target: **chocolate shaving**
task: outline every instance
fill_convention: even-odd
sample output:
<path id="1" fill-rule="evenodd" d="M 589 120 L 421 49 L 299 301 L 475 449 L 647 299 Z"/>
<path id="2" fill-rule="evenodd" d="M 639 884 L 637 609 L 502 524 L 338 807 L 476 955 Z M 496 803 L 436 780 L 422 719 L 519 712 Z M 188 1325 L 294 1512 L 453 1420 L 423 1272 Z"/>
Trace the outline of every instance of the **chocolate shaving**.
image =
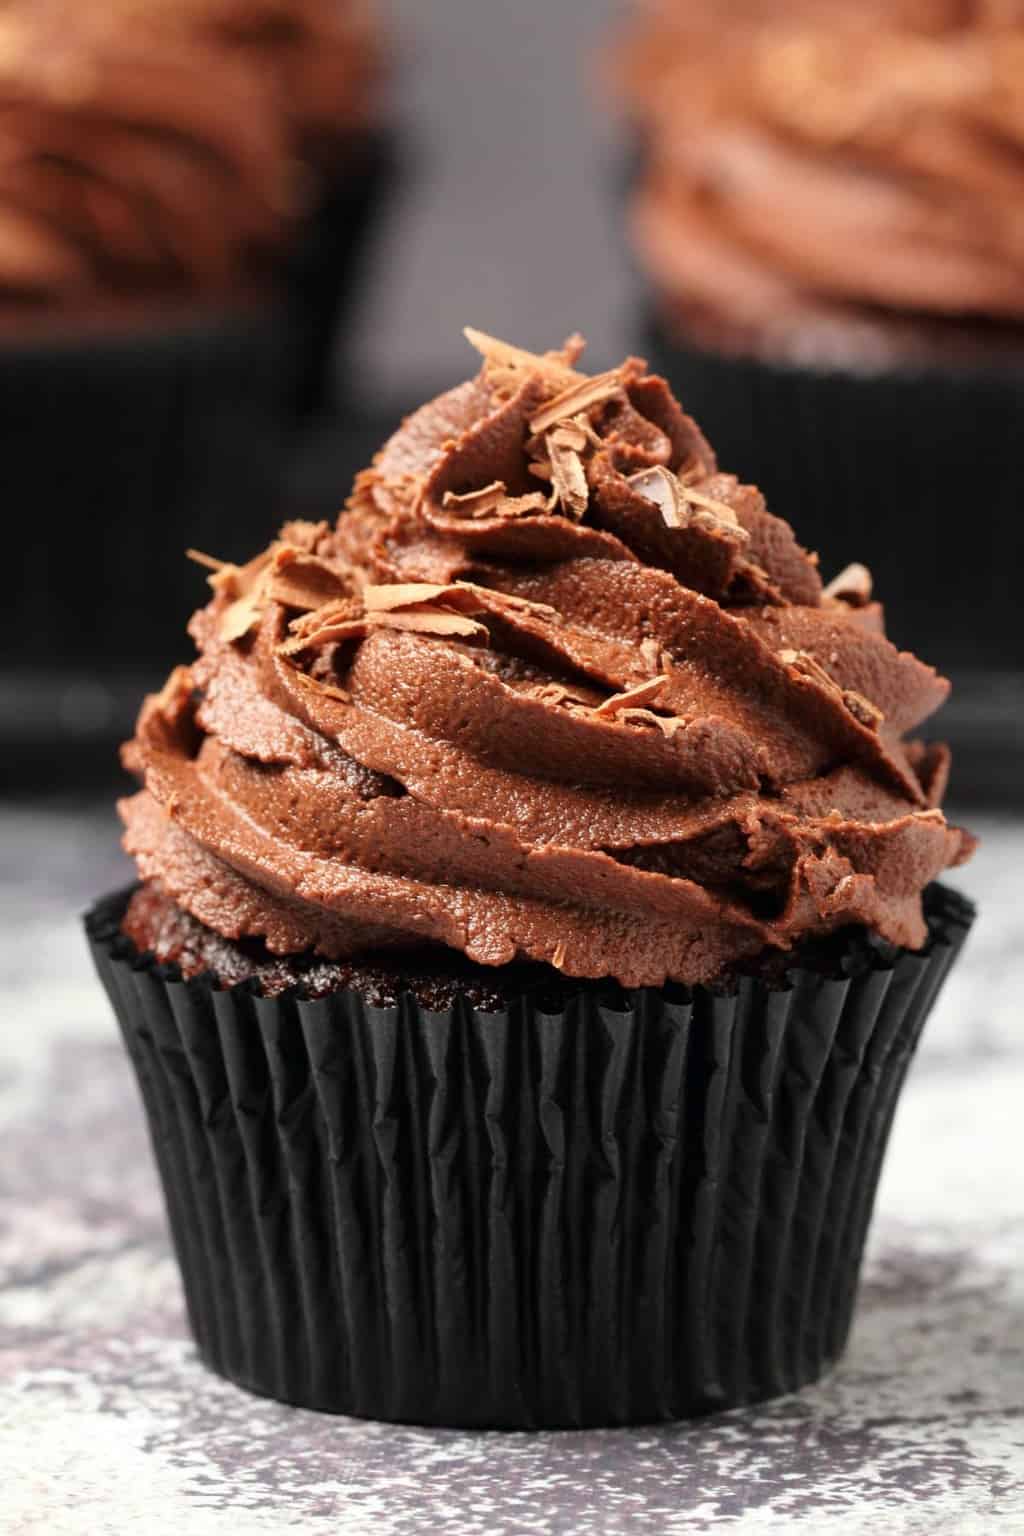
<path id="1" fill-rule="evenodd" d="M 522 388 L 525 376 L 521 369 L 510 366 L 503 366 L 488 362 L 485 366 L 486 381 L 492 393 L 503 401 L 509 400 Z"/>
<path id="2" fill-rule="evenodd" d="M 547 441 L 551 433 L 557 433 L 559 442 L 581 454 L 585 452 L 588 446 L 603 447 L 604 441 L 585 415 L 576 415 L 561 421 L 548 434 L 534 434 L 527 438 L 525 446 L 528 454 L 535 460 L 542 460 L 547 448 Z"/>
<path id="3" fill-rule="evenodd" d="M 727 503 L 698 491 L 691 485 L 681 485 L 681 492 L 686 502 L 708 513 L 718 522 L 724 523 L 739 534 L 745 539 L 750 536 L 741 526 L 735 510 Z"/>
<path id="4" fill-rule="evenodd" d="M 556 610 L 547 604 L 535 602 L 514 594 L 498 592 L 471 582 L 457 581 L 448 584 L 408 583 L 364 587 L 361 597 L 366 611 L 392 611 L 396 609 L 418 609 L 426 604 L 441 604 L 463 614 L 484 612 L 491 609 L 520 611 L 545 618 L 556 617 Z"/>
<path id="5" fill-rule="evenodd" d="M 442 636 L 455 636 L 469 638 L 488 638 L 488 633 L 484 625 L 462 614 L 439 608 L 424 607 L 406 611 L 367 614 L 366 621 L 370 627 L 382 627 Z"/>
<path id="6" fill-rule="evenodd" d="M 190 547 L 185 550 L 186 558 L 214 572 L 218 572 L 224 569 L 229 563 L 207 554 L 197 549 Z"/>
<path id="7" fill-rule="evenodd" d="M 539 701 L 553 704 L 570 703 L 579 704 L 585 702 L 564 686 L 557 683 L 550 683 L 533 687 L 528 690 L 529 696 Z"/>
<path id="8" fill-rule="evenodd" d="M 645 469 L 627 478 L 627 482 L 640 496 L 654 504 L 659 510 L 666 525 L 671 528 L 685 527 L 689 520 L 689 514 L 678 478 L 661 465 Z"/>
<path id="9" fill-rule="evenodd" d="M 560 355 L 539 355 L 511 345 L 471 327 L 465 327 L 463 333 L 472 346 L 481 354 L 486 364 L 517 373 L 530 372 L 546 376 L 562 391 L 586 378 L 559 359 L 567 355 L 578 356 L 581 349 L 578 336 L 570 337 Z"/>
<path id="10" fill-rule="evenodd" d="M 507 497 L 496 507 L 496 514 L 501 517 L 512 518 L 529 515 L 535 513 L 543 513 L 550 510 L 550 499 L 538 492 L 530 492 L 518 497 Z"/>
<path id="11" fill-rule="evenodd" d="M 456 590 L 452 584 L 443 584 L 411 582 L 397 584 L 369 585 L 363 588 L 361 598 L 366 612 L 384 612 L 398 609 L 413 608 L 432 603 Z"/>
<path id="12" fill-rule="evenodd" d="M 284 656 L 291 655 L 308 647 L 329 643 L 325 637 L 328 630 L 337 631 L 338 638 L 347 633 L 346 626 L 364 621 L 364 610 L 360 600 L 353 598 L 324 606 L 292 620 L 289 625 L 290 637 L 278 645 L 277 653 Z"/>
<path id="13" fill-rule="evenodd" d="M 620 720 L 643 727 L 659 729 L 668 740 L 672 740 L 676 732 L 687 723 L 683 717 L 658 715 L 642 707 L 630 707 L 620 711 L 617 717 Z"/>
<path id="14" fill-rule="evenodd" d="M 503 481 L 497 480 L 477 490 L 462 494 L 446 491 L 443 497 L 442 504 L 445 509 L 455 508 L 479 516 L 488 515 L 506 495 L 506 487 Z"/>
<path id="15" fill-rule="evenodd" d="M 723 501 L 698 491 L 663 466 L 658 465 L 643 470 L 627 478 L 627 483 L 643 497 L 657 506 L 666 525 L 671 528 L 699 527 L 711 532 L 723 534 L 735 542 L 748 542 L 749 534 L 741 525 L 733 508 Z"/>
<path id="16" fill-rule="evenodd" d="M 277 547 L 276 543 L 241 567 L 229 561 L 222 560 L 190 547 L 185 552 L 187 558 L 212 571 L 208 581 L 215 592 L 232 597 L 244 595 L 251 591 L 261 573 L 270 562 L 273 552 Z"/>
<path id="17" fill-rule="evenodd" d="M 439 608 L 425 607 L 404 611 L 371 612 L 356 617 L 325 621 L 321 627 L 295 635 L 278 646 L 278 655 L 288 656 L 309 648 L 315 648 L 352 639 L 363 639 L 375 629 L 391 629 L 437 636 L 465 638 L 488 638 L 486 627 L 462 614 Z"/>
<path id="18" fill-rule="evenodd" d="M 327 603 L 292 620 L 289 624 L 289 631 L 295 636 L 311 634 L 328 623 L 338 623 L 362 617 L 365 611 L 361 597 L 350 597 L 331 603 Z"/>
<path id="19" fill-rule="evenodd" d="M 539 436 L 557 424 L 578 414 L 583 414 L 620 393 L 622 386 L 621 370 L 617 369 L 592 377 L 579 379 L 563 390 L 544 406 L 530 421 L 530 430 Z"/>
<path id="20" fill-rule="evenodd" d="M 561 423 L 552 429 L 547 436 L 547 443 L 554 442 L 578 454 L 583 453 L 588 445 L 588 436 L 577 424 L 573 419 Z"/>
<path id="21" fill-rule="evenodd" d="M 352 638 L 364 638 L 370 627 L 365 620 L 338 621 L 335 625 L 325 624 L 322 628 L 294 636 L 280 643 L 276 649 L 276 654 L 286 658 L 297 654 L 307 649 L 316 648 L 334 642 Z"/>
<path id="22" fill-rule="evenodd" d="M 228 605 L 220 612 L 217 630 L 224 641 L 230 643 L 243 637 L 258 623 L 266 601 L 264 591 L 267 572 L 275 551 L 279 546 L 275 544 L 241 567 L 229 562 L 218 561 L 195 550 L 187 551 L 189 557 L 212 570 L 207 582 L 218 596 L 230 599 Z"/>
<path id="23" fill-rule="evenodd" d="M 520 611 L 549 619 L 555 612 L 549 606 L 463 582 L 445 584 L 412 582 L 365 586 L 359 598 L 330 604 L 290 622 L 290 636 L 278 648 L 280 655 L 291 655 L 302 650 L 365 636 L 376 628 L 389 628 L 427 634 L 470 639 L 488 638 L 487 628 L 469 615 L 492 610 Z"/>
<path id="24" fill-rule="evenodd" d="M 822 598 L 847 602 L 852 606 L 861 607 L 870 602 L 873 588 L 873 580 L 870 570 L 858 561 L 849 564 L 840 572 L 823 588 Z"/>
<path id="25" fill-rule="evenodd" d="M 576 520 L 580 520 L 587 510 L 589 494 L 585 471 L 578 452 L 559 439 L 558 432 L 550 432 L 546 438 L 553 491 L 564 512 Z"/>
<path id="26" fill-rule="evenodd" d="M 259 592 L 253 592 L 237 599 L 224 610 L 218 624 L 218 630 L 222 640 L 230 644 L 243 638 L 258 624 L 265 606 L 262 596 Z"/>
<path id="27" fill-rule="evenodd" d="M 884 714 L 870 701 L 854 690 L 844 689 L 809 653 L 788 649 L 778 652 L 779 660 L 832 694 L 837 696 L 857 721 L 870 729 L 877 730 L 884 719 Z"/>
<path id="28" fill-rule="evenodd" d="M 314 523 L 307 520 L 294 520 L 285 523 L 280 530 L 279 539 L 284 544 L 293 546 L 306 553 L 312 554 L 321 540 L 329 534 L 330 528 L 326 520 Z"/>
<path id="29" fill-rule="evenodd" d="M 305 546 L 314 536 L 318 539 L 326 524 L 290 523 L 281 532 L 296 531 L 301 543 L 277 540 L 267 550 L 242 567 L 191 551 L 190 556 L 213 570 L 208 582 L 218 595 L 232 599 L 219 615 L 218 630 L 223 641 L 232 643 L 244 637 L 257 625 L 268 603 L 272 601 L 289 607 L 315 611 L 348 592 L 345 575 L 327 561 L 309 552 Z"/>
<path id="30" fill-rule="evenodd" d="M 593 711 L 594 717 L 606 717 L 617 714 L 622 710 L 646 704 L 655 698 L 669 679 L 667 674 L 661 674 L 608 697 Z"/>
<path id="31" fill-rule="evenodd" d="M 207 579 L 216 594 L 234 598 L 248 597 L 259 589 L 277 547 L 275 543 L 241 567 L 227 561 Z"/>
<path id="32" fill-rule="evenodd" d="M 497 481 L 479 490 L 459 495 L 450 491 L 445 491 L 442 503 L 443 508 L 447 510 L 455 509 L 461 513 L 467 513 L 474 518 L 496 516 L 512 518 L 548 510 L 548 500 L 539 493 L 531 493 L 518 497 L 508 497 L 504 482 Z"/>
<path id="33" fill-rule="evenodd" d="M 565 427 L 574 427 L 583 437 L 586 443 L 596 447 L 603 447 L 603 440 L 586 414 L 577 414 L 561 425 Z"/>
<path id="34" fill-rule="evenodd" d="M 340 702 L 351 703 L 351 694 L 339 686 L 332 684 L 310 674 L 297 667 L 293 667 L 292 670 L 301 683 L 312 691 L 335 699 Z M 282 648 L 279 648 L 278 654 L 285 654 Z"/>
<path id="35" fill-rule="evenodd" d="M 172 726 L 178 722 L 191 703 L 194 684 L 191 669 L 183 665 L 177 665 L 171 672 L 160 691 L 154 698 L 154 708 Z"/>
<path id="36" fill-rule="evenodd" d="M 778 652 L 779 659 L 786 665 L 829 691 L 841 693 L 841 689 L 834 679 L 815 658 L 806 652 L 790 649 L 784 649 Z"/>
<path id="37" fill-rule="evenodd" d="M 853 690 L 847 689 L 842 692 L 843 702 L 848 710 L 860 723 L 873 730 L 878 730 L 884 720 L 884 713 L 869 700 L 859 693 Z"/>
<path id="38" fill-rule="evenodd" d="M 285 606 L 312 612 L 331 601 L 336 601 L 349 595 L 349 585 L 345 577 L 338 569 L 322 558 L 304 551 L 302 547 L 284 543 L 276 550 L 264 588 L 266 599 Z"/>
<path id="39" fill-rule="evenodd" d="M 734 542 L 745 543 L 749 541 L 750 534 L 740 523 L 734 509 L 724 502 L 698 492 L 690 485 L 680 487 L 682 496 L 690 511 L 690 521 L 692 525 L 726 536 Z"/>

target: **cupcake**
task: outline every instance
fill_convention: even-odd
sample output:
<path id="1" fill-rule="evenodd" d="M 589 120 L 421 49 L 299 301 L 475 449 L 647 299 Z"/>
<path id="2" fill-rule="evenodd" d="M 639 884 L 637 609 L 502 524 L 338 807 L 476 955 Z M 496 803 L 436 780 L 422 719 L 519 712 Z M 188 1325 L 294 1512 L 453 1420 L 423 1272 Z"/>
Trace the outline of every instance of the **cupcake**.
<path id="1" fill-rule="evenodd" d="M 636 126 L 639 166 L 627 219 L 643 288 L 652 352 L 738 469 L 790 512 L 827 561 L 843 564 L 855 550 L 899 599 L 897 634 L 942 643 L 947 660 L 961 667 L 1024 667 L 1011 572 L 1021 551 L 1015 510 L 1024 490 L 1013 444 L 1024 365 L 1024 116 L 1024 11 L 998 1 L 906 0 L 828 5 L 731 0 L 712 9 L 683 0 L 646 5 L 610 59 L 611 74 Z M 963 508 L 976 501 L 979 472 L 984 476 L 986 513 L 949 563 L 933 531 L 959 527 Z M 986 592 L 985 614 L 976 612 L 976 593 Z M 920 579 L 903 583 L 909 560 Z"/>
<path id="2" fill-rule="evenodd" d="M 320 397 L 337 309 L 377 171 L 369 88 L 378 71 L 378 52 L 361 7 L 296 0 L 137 5 L 39 0 L 5 7 L 0 22 L 0 94 L 5 132 L 0 201 L 0 296 L 6 381 L 0 414 L 8 454 L 7 491 L 37 513 L 16 569 L 15 625 L 26 664 L 122 656 L 125 627 L 136 630 L 149 655 L 168 656 L 187 588 L 177 577 L 182 544 L 211 544 L 240 556 L 255 527 L 268 537 L 280 510 L 276 500 L 295 423 Z"/>
<path id="3" fill-rule="evenodd" d="M 949 753 L 908 735 L 943 701 L 948 685 L 928 666 L 890 644 L 856 567 L 823 589 L 815 562 L 753 487 L 718 469 L 712 448 L 660 379 L 635 358 L 594 377 L 579 371 L 579 338 L 540 357 L 470 331 L 485 361 L 479 375 L 412 414 L 361 475 L 337 524 L 287 523 L 271 546 L 242 567 L 210 560 L 213 597 L 190 624 L 199 655 L 146 701 L 124 759 L 142 787 L 119 807 L 141 883 L 98 903 L 87 919 L 92 948 L 140 1081 L 197 1345 L 209 1366 L 254 1391 L 325 1410 L 436 1424 L 525 1427 L 616 1424 L 683 1417 L 767 1397 L 813 1381 L 843 1350 L 877 1178 L 898 1092 L 924 1020 L 973 917 L 967 903 L 934 881 L 973 845 L 941 812 Z"/>

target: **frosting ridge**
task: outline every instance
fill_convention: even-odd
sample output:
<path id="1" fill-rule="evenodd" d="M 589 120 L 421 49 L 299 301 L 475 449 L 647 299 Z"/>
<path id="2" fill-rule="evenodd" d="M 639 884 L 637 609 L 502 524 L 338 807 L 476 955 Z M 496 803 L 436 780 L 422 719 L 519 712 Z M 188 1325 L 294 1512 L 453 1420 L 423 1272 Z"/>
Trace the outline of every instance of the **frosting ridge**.
<path id="1" fill-rule="evenodd" d="M 336 526 L 287 523 L 272 547 L 243 568 L 213 564 L 214 600 L 191 621 L 200 656 L 146 703 L 125 758 L 144 788 L 121 806 L 129 852 L 191 914 L 226 937 L 260 936 L 275 954 L 312 950 L 332 959 L 416 944 L 448 946 L 487 966 L 522 958 L 549 962 L 571 976 L 613 976 L 626 985 L 711 981 L 739 963 L 848 924 L 864 924 L 898 945 L 923 943 L 922 889 L 973 846 L 940 812 L 948 754 L 904 739 L 946 696 L 945 680 L 886 640 L 862 572 L 823 590 L 815 563 L 754 489 L 719 470 L 710 446 L 661 381 L 636 359 L 593 379 L 577 370 L 579 342 L 539 357 L 472 333 L 486 360 L 479 376 L 416 412 L 361 475 Z"/>

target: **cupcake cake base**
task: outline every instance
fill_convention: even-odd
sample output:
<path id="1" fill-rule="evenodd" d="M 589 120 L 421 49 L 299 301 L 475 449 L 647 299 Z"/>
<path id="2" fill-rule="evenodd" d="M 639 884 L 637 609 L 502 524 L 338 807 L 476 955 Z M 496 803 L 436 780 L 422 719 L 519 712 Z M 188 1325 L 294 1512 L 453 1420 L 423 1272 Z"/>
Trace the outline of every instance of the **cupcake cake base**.
<path id="1" fill-rule="evenodd" d="M 974 914 L 963 898 L 934 885 L 925 896 L 930 938 L 921 952 L 897 951 L 856 931 L 797 957 L 784 976 L 739 976 L 730 986 L 625 990 L 542 972 L 453 973 L 439 978 L 354 970 L 319 987 L 308 975 L 267 996 L 255 976 L 225 987 L 210 973 L 189 978 L 137 949 L 120 928 L 131 892 L 101 901 L 86 918 L 89 941 L 140 1082 L 198 1349 L 210 1367 L 252 1391 L 324 1411 L 429 1424 L 516 1428 L 595 1426 L 683 1418 L 769 1397 L 814 1381 L 843 1351 L 876 1184 L 899 1090 L 922 1026 Z"/>

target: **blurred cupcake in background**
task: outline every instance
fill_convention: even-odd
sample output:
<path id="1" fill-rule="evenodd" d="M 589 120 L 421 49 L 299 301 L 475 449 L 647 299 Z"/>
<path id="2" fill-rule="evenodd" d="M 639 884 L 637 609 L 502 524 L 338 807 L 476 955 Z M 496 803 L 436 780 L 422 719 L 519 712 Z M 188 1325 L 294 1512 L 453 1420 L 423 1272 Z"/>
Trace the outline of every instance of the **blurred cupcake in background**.
<path id="1" fill-rule="evenodd" d="M 308 221 L 303 238 L 288 250 L 290 289 L 306 324 L 304 372 L 300 380 L 300 404 L 308 407 L 324 402 L 330 345 L 345 290 L 344 279 L 368 203 L 390 172 L 394 146 L 381 121 L 381 91 L 385 54 L 376 9 L 365 0 L 115 0 L 115 9 L 179 43 L 194 40 L 244 64 L 260 75 L 283 119 L 293 159 L 291 197 Z"/>
<path id="2" fill-rule="evenodd" d="M 270 80 L 306 158 L 329 169 L 336 167 L 338 146 L 358 143 L 375 115 L 379 96 L 382 53 L 375 10 L 364 0 L 122 0 L 124 7 L 164 25 L 181 36 L 195 35 L 252 62 Z"/>
<path id="3" fill-rule="evenodd" d="M 123 654 L 123 635 L 144 615 L 148 654 L 158 656 L 187 588 L 179 551 L 189 542 L 243 550 L 278 512 L 278 491 L 294 426 L 321 398 L 340 303 L 383 166 L 382 136 L 376 115 L 383 56 L 366 7 L 318 0 L 209 0 L 205 3 L 39 0 L 0 10 L 0 297 L 5 355 L 0 416 L 11 494 L 35 513 L 20 545 L 15 618 L 25 665 Z"/>
<path id="4" fill-rule="evenodd" d="M 712 8 L 687 0 L 643 5 L 609 60 L 615 88 L 637 127 L 639 164 L 629 212 L 630 236 L 647 294 L 652 352 L 739 471 L 788 506 L 829 566 L 861 552 L 897 599 L 889 612 L 893 630 L 933 640 L 941 633 L 946 654 L 962 667 L 1024 667 L 1013 589 L 1023 541 L 1018 511 L 1024 479 L 1014 445 L 1024 357 L 1024 6 L 1002 0 L 904 0 L 830 4 L 729 0 Z"/>

